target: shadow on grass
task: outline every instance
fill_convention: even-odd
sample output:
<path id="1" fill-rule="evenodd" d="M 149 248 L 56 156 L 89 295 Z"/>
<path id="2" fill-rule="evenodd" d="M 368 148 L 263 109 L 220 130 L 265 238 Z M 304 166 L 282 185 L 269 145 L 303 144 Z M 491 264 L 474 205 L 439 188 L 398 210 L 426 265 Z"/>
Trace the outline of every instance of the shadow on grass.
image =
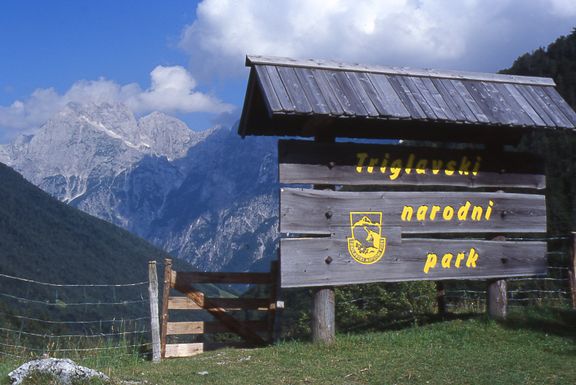
<path id="1" fill-rule="evenodd" d="M 507 320 L 500 322 L 505 328 L 516 330 L 525 329 L 572 339 L 576 342 L 576 310 L 561 308 L 537 307 L 524 309 L 520 312 L 513 312 L 509 315 Z M 576 354 L 576 349 L 573 353 Z"/>

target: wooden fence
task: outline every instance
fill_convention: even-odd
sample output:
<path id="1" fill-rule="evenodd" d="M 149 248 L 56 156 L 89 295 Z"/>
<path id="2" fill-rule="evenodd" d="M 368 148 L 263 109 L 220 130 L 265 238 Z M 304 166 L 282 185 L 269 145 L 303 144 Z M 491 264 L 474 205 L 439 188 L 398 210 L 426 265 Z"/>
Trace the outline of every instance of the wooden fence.
<path id="1" fill-rule="evenodd" d="M 161 323 L 161 357 L 165 358 L 190 356 L 221 347 L 248 347 L 265 345 L 274 341 L 276 334 L 276 309 L 283 306 L 277 299 L 279 275 L 277 262 L 272 262 L 270 273 L 178 272 L 172 269 L 172 261 L 168 258 L 165 262 Z M 266 297 L 247 298 L 241 297 L 222 298 L 218 297 L 207 297 L 200 287 L 206 284 L 234 284 L 267 285 Z M 203 312 L 205 319 L 208 312 L 214 321 L 176 321 L 171 319 L 178 319 L 176 312 L 193 312 L 200 317 Z M 194 342 L 180 342 L 193 335 Z M 256 313 L 259 315 L 258 319 L 252 319 L 247 315 Z M 230 341 L 230 334 L 237 336 L 235 341 Z M 211 338 L 206 335 L 217 335 Z"/>

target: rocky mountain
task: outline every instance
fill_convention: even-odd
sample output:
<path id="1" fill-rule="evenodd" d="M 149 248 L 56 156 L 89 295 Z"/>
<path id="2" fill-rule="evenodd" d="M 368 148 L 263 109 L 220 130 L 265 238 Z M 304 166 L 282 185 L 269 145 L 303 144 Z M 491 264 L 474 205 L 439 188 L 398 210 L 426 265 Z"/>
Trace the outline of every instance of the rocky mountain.
<path id="1" fill-rule="evenodd" d="M 247 270 L 263 257 L 267 260 L 274 258 L 277 221 L 277 203 L 275 177 L 275 142 L 270 139 L 240 139 L 235 132 L 225 128 L 195 132 L 178 119 L 156 112 L 138 119 L 124 105 L 79 105 L 71 104 L 50 120 L 33 136 L 22 136 L 12 143 L 0 147 L 0 159 L 23 174 L 30 181 L 60 200 L 98 217 L 118 225 L 153 242 L 157 246 L 192 263 L 196 268 L 204 270 Z"/>

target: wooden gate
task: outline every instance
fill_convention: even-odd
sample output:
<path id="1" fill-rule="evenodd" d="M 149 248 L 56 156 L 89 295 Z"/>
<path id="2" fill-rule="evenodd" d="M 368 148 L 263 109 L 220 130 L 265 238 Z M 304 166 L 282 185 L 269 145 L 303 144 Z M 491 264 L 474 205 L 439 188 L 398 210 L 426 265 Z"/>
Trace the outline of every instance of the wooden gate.
<path id="1" fill-rule="evenodd" d="M 283 303 L 277 300 L 277 289 L 279 285 L 278 262 L 272 262 L 270 273 L 189 272 L 178 272 L 172 269 L 172 261 L 166 258 L 165 263 L 161 326 L 161 358 L 185 357 L 222 347 L 252 347 L 265 345 L 273 342 L 276 334 L 276 317 L 277 309 L 283 307 Z M 266 297 L 247 298 L 239 297 L 207 297 L 200 287 L 206 284 L 234 284 L 267 285 Z M 170 321 L 171 315 L 173 319 L 178 317 L 174 311 L 191 311 L 198 313 L 210 314 L 214 321 Z M 224 341 L 228 338 L 219 333 L 231 333 L 240 337 L 242 341 Z M 181 342 L 189 335 L 196 335 L 199 341 L 189 342 Z M 250 320 L 248 314 L 261 313 L 257 320 Z M 215 339 L 209 341 L 206 335 L 217 335 Z"/>

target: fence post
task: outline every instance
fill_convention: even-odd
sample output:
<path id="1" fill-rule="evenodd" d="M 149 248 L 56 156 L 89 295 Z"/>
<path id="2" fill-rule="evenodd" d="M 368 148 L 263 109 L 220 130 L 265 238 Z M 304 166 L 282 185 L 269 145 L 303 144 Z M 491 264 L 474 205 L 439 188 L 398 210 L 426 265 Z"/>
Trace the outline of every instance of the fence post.
<path id="1" fill-rule="evenodd" d="M 166 351 L 167 333 L 168 311 L 168 304 L 170 291 L 171 287 L 172 273 L 172 260 L 167 258 L 164 262 L 164 281 L 163 288 L 162 309 L 161 342 L 161 358 L 165 358 Z"/>
<path id="2" fill-rule="evenodd" d="M 569 267 L 568 274 L 569 272 L 569 279 L 571 292 L 572 306 L 573 309 L 576 309 L 576 232 L 571 232 L 571 249 Z"/>
<path id="3" fill-rule="evenodd" d="M 150 308 L 151 324 L 152 346 L 152 361 L 157 364 L 161 359 L 160 344 L 159 315 L 158 311 L 159 307 L 158 298 L 158 282 L 156 261 L 149 261 L 148 269 L 149 281 L 149 296 Z"/>

